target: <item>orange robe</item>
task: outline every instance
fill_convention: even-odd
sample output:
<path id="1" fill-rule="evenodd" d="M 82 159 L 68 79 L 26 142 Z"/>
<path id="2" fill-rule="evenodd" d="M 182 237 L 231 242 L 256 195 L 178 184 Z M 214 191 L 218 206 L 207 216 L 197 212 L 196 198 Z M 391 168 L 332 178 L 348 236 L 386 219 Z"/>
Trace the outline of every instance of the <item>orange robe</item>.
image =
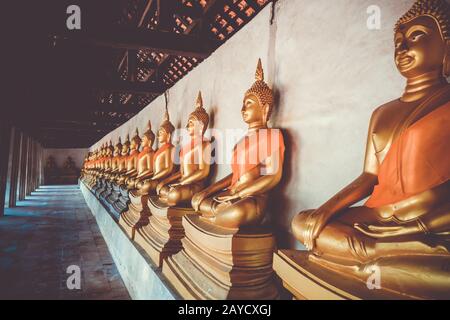
<path id="1" fill-rule="evenodd" d="M 450 101 L 423 117 L 406 129 L 393 143 L 380 167 L 378 177 L 378 183 L 365 205 L 372 208 L 393 204 L 430 189 L 448 181 L 450 176 Z"/>
<path id="2" fill-rule="evenodd" d="M 266 159 L 276 153 L 278 153 L 279 165 L 283 165 L 285 145 L 281 130 L 277 129 L 261 129 L 257 131 L 252 132 L 243 138 L 233 149 L 232 164 L 232 187 L 239 179 L 239 178 L 259 165 Z"/>

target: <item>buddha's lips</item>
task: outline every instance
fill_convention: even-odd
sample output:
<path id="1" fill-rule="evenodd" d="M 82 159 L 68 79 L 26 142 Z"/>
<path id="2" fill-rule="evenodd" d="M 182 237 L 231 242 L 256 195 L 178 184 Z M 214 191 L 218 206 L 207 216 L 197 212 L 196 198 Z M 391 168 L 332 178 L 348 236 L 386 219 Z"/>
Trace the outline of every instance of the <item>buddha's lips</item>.
<path id="1" fill-rule="evenodd" d="M 414 62 L 414 58 L 413 58 L 409 56 L 403 56 L 398 58 L 397 59 L 397 65 L 400 67 L 405 67 L 409 65 L 413 62 Z"/>

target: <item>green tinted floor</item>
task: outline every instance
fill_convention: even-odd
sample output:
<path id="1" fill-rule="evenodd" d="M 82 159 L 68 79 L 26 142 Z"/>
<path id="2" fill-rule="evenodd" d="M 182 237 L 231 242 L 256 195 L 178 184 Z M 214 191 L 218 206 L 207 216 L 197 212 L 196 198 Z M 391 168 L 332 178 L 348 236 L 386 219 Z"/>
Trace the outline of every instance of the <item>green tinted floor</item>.
<path id="1" fill-rule="evenodd" d="M 13 209 L 6 209 L 6 215 L 0 219 L 0 299 L 130 299 L 127 291 L 119 274 L 93 216 L 86 205 L 78 186 L 43 186 L 33 193 L 24 201 L 18 203 L 18 207 Z M 71 274 L 67 273 L 67 268 L 73 265 L 81 269 L 80 289 L 68 290 L 67 281 Z M 72 276 L 70 283 L 75 284 Z"/>

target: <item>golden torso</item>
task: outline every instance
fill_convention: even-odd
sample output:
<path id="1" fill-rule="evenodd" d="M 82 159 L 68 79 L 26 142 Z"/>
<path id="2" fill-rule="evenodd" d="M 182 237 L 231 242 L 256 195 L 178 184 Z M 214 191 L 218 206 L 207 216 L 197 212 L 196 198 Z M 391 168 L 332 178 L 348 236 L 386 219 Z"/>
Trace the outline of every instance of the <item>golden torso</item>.
<path id="1" fill-rule="evenodd" d="M 203 142 L 203 143 L 196 146 L 189 151 L 182 157 L 180 165 L 180 171 L 183 179 L 191 175 L 199 170 L 199 163 L 203 161 L 196 160 L 203 156 L 204 149 L 208 148 L 208 147 L 210 143 L 208 142 Z"/>
<path id="2" fill-rule="evenodd" d="M 137 170 L 138 174 L 140 174 L 153 169 L 153 157 L 154 153 L 152 149 L 149 149 L 148 152 L 144 153 L 143 155 L 138 157 L 137 164 Z"/>

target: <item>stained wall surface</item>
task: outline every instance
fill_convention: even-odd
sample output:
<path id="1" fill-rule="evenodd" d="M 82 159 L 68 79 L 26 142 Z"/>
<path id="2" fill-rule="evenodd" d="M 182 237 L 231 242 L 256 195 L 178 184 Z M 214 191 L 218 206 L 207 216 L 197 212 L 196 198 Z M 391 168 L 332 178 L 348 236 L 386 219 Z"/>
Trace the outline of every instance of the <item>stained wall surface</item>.
<path id="1" fill-rule="evenodd" d="M 413 4 L 414 0 L 333 0 L 278 0 L 274 8 L 270 5 L 230 40 L 170 90 L 168 106 L 172 122 L 179 128 L 184 128 L 188 115 L 193 109 L 198 90 L 202 90 L 206 109 L 211 115 L 211 127 L 217 129 L 215 136 L 223 135 L 225 130 L 246 128 L 240 113 L 244 93 L 253 83 L 257 58 L 262 58 L 266 79 L 276 92 L 277 99 L 276 108 L 271 121 L 272 125 L 283 130 L 287 146 L 283 180 L 278 188 L 272 193 L 271 212 L 279 243 L 282 247 L 302 247 L 291 237 L 290 224 L 293 216 L 301 210 L 317 207 L 361 173 L 368 125 L 371 113 L 377 106 L 401 96 L 405 81 L 396 70 L 393 59 L 393 28 L 397 19 Z M 155 129 L 161 123 L 166 103 L 163 96 L 153 102 L 135 117 L 99 141 L 92 149 L 109 140 L 116 142 L 119 136 L 123 139 L 128 133 L 133 134 L 137 126 L 142 133 L 150 119 Z M 368 8 L 375 3 L 381 10 L 381 27 L 378 31 L 367 28 Z M 212 179 L 217 180 L 230 173 L 230 165 L 218 164 Z M 229 141 L 219 153 L 229 154 L 234 144 Z M 242 131 L 235 134 L 235 139 L 242 135 Z M 226 131 L 229 138 L 234 132 Z"/>
<path id="2" fill-rule="evenodd" d="M 81 168 L 85 157 L 88 151 L 87 149 L 44 149 L 44 166 L 47 159 L 49 156 L 53 156 L 58 167 L 62 168 L 67 158 L 70 156 L 75 163 L 77 168 Z"/>

